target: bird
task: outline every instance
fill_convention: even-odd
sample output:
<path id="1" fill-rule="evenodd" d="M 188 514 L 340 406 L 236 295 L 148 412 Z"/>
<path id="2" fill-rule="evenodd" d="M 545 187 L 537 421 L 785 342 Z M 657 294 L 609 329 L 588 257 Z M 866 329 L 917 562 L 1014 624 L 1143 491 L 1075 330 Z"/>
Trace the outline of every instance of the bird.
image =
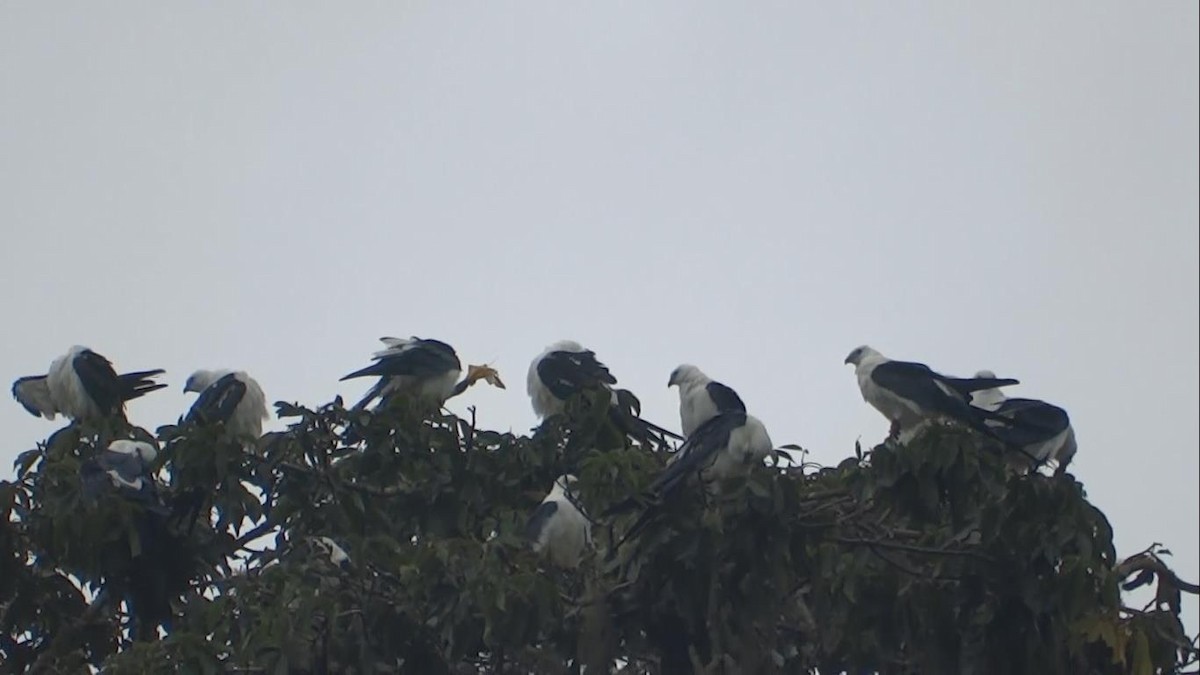
<path id="1" fill-rule="evenodd" d="M 535 553 L 545 556 L 551 563 L 560 567 L 572 568 L 577 567 L 586 548 L 592 545 L 590 521 L 577 504 L 573 491 L 577 479 L 574 475 L 564 474 L 556 479 L 549 492 L 527 520 L 526 534 Z"/>
<path id="2" fill-rule="evenodd" d="M 13 396 L 30 414 L 52 420 L 60 413 L 74 422 L 88 422 L 115 416 L 124 419 L 124 406 L 126 402 L 167 386 L 154 382 L 153 378 L 166 372 L 161 369 L 132 372 L 118 375 L 107 358 L 84 346 L 74 345 L 68 352 L 53 360 L 47 374 L 22 377 L 15 381 L 12 388 Z"/>
<path id="3" fill-rule="evenodd" d="M 362 410 L 376 398 L 388 398 L 394 395 L 403 394 L 424 402 L 433 402 L 440 406 L 448 399 L 458 395 L 481 379 L 501 389 L 505 388 L 496 370 L 488 366 L 470 365 L 465 377 L 460 381 L 461 363 L 453 347 L 443 341 L 413 337 L 408 338 L 380 337 L 385 349 L 373 353 L 373 364 L 342 377 L 339 381 L 372 376 L 380 378 L 352 410 Z"/>
<path id="4" fill-rule="evenodd" d="M 1019 384 L 1019 380 L 995 378 L 953 378 L 934 371 L 924 364 L 891 360 L 869 346 L 864 345 L 854 349 L 845 359 L 844 364 L 853 364 L 863 398 L 891 422 L 890 436 L 903 441 L 910 438 L 925 422 L 938 418 L 949 418 L 965 423 L 987 435 L 996 436 L 984 419 L 999 419 L 1004 423 L 1008 422 L 996 414 L 970 406 L 968 398 L 973 391 Z"/>
<path id="5" fill-rule="evenodd" d="M 243 371 L 201 369 L 194 372 L 187 380 L 184 386 L 184 392 L 194 392 L 199 394 L 185 417 L 186 421 L 208 424 L 223 423 L 225 427 L 224 432 L 228 437 L 246 442 L 255 442 L 262 434 L 263 421 L 269 418 L 265 394 L 256 380 Z"/>
<path id="6" fill-rule="evenodd" d="M 140 641 L 156 639 L 159 625 L 170 629 L 172 614 L 170 598 L 186 590 L 191 563 L 189 548 L 169 531 L 168 526 L 172 513 L 161 501 L 157 483 L 151 468 L 157 456 L 155 445 L 144 441 L 120 439 L 111 442 L 95 457 L 82 462 L 79 470 L 84 503 L 94 506 L 99 495 L 110 490 L 122 498 L 140 507 L 133 515 L 132 523 L 136 534 L 136 545 L 121 538 L 112 544 L 117 555 L 104 556 L 105 588 L 127 601 L 135 626 L 134 633 Z"/>
<path id="7" fill-rule="evenodd" d="M 609 508 L 602 515 L 607 517 L 629 509 L 640 501 L 660 502 L 680 487 L 688 477 L 695 476 L 711 491 L 719 489 L 723 481 L 746 473 L 754 466 L 763 462 L 775 449 L 765 425 L 755 416 L 738 410 L 718 414 L 704 423 L 685 441 L 676 454 L 677 460 L 667 465 L 651 483 L 640 500 L 636 498 L 627 499 Z"/>
<path id="8" fill-rule="evenodd" d="M 550 345 L 531 362 L 527 376 L 527 390 L 534 412 L 542 420 L 564 413 L 567 401 L 573 396 L 586 391 L 606 390 L 610 393 L 609 418 L 621 432 L 642 443 L 666 449 L 670 446 L 667 438 L 683 440 L 682 436 L 640 418 L 640 402 L 630 390 L 613 388 L 617 381 L 606 365 L 599 361 L 594 352 L 571 340 L 560 340 Z"/>
<path id="9" fill-rule="evenodd" d="M 728 479 L 747 474 L 754 466 L 760 465 L 775 449 L 764 424 L 757 418 L 745 412 L 731 411 L 718 414 L 699 426 L 686 440 L 675 455 L 677 459 L 666 466 L 641 496 L 624 499 L 603 511 L 602 517 L 607 518 L 630 510 L 642 503 L 649 505 L 610 550 L 609 557 L 614 557 L 620 546 L 641 531 L 657 509 L 681 489 L 690 477 L 695 476 L 709 494 L 718 493 Z"/>
<path id="10" fill-rule="evenodd" d="M 1005 425 L 992 421 L 987 422 L 999 438 L 1022 451 L 1023 457 L 1016 462 L 1026 469 L 1031 469 L 1033 464 L 1040 464 L 1052 460 L 1057 463 L 1056 473 L 1062 473 L 1078 451 L 1075 435 L 1069 416 L 1064 409 L 1041 400 L 1025 398 L 1009 398 L 998 388 L 991 388 L 972 392 L 971 405 L 1003 416 L 1011 420 L 1011 424 Z M 978 379 L 987 379 L 996 377 L 990 370 L 980 370 L 974 375 Z"/>
<path id="11" fill-rule="evenodd" d="M 695 365 L 684 364 L 675 368 L 670 375 L 668 387 L 677 386 L 680 400 L 680 414 L 682 435 L 689 438 L 700 425 L 719 414 L 725 412 L 746 412 L 746 406 L 737 393 L 731 388 L 710 378 Z"/>
<path id="12" fill-rule="evenodd" d="M 113 441 L 93 459 L 88 459 L 80 464 L 81 483 L 85 500 L 93 501 L 107 489 L 112 489 L 123 496 L 152 504 L 157 498 L 157 487 L 149 469 L 157 458 L 157 449 L 150 442 L 120 439 Z"/>

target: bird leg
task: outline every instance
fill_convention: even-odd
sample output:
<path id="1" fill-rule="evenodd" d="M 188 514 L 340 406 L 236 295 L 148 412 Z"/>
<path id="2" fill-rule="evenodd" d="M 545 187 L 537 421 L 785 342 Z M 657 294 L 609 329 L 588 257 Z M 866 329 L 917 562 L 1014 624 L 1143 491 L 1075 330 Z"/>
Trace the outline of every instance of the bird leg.
<path id="1" fill-rule="evenodd" d="M 901 431 L 900 424 L 898 420 L 893 420 L 890 425 L 889 434 L 886 440 L 892 440 L 894 441 L 899 439 L 900 431 Z"/>

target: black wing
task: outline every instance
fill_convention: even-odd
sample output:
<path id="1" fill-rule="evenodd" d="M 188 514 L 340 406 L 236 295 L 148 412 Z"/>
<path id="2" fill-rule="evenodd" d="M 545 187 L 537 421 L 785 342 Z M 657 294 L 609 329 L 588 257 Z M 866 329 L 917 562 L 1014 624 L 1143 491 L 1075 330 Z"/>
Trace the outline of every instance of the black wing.
<path id="1" fill-rule="evenodd" d="M 630 391 L 623 389 L 614 390 L 616 401 L 610 406 L 609 413 L 610 420 L 620 431 L 643 445 L 656 446 L 662 449 L 670 448 L 667 438 L 683 440 L 682 436 L 640 418 L 640 400 Z"/>
<path id="2" fill-rule="evenodd" d="M 614 385 L 617 381 L 605 365 L 597 360 L 593 351 L 587 350 L 581 352 L 561 351 L 550 352 L 541 359 L 537 367 L 537 373 L 544 386 L 558 399 L 564 400 L 581 391 L 603 385 Z"/>
<path id="3" fill-rule="evenodd" d="M 550 500 L 542 502 L 536 510 L 531 515 L 527 522 L 525 534 L 528 539 L 536 542 L 547 524 L 558 510 L 558 502 Z"/>
<path id="4" fill-rule="evenodd" d="M 877 385 L 894 393 L 901 398 L 913 401 L 927 409 L 940 409 L 940 402 L 948 396 L 936 383 L 940 376 L 923 364 L 909 362 L 889 361 L 877 366 L 871 373 L 871 378 Z"/>
<path id="5" fill-rule="evenodd" d="M 939 379 L 960 393 L 968 400 L 973 392 L 989 389 L 1020 384 L 1019 380 L 1008 378 L 959 378 L 945 377 L 938 375 Z"/>
<path id="6" fill-rule="evenodd" d="M 227 421 L 234 412 L 246 393 L 247 385 L 231 373 L 224 376 L 202 391 L 190 409 L 186 417 L 186 421 L 194 421 L 208 424 Z"/>
<path id="7" fill-rule="evenodd" d="M 892 392 L 902 398 L 913 401 L 924 410 L 933 413 L 939 413 L 966 423 L 982 433 L 998 438 L 991 428 L 985 424 L 984 419 L 994 419 L 1006 424 L 1010 421 L 999 414 L 973 407 L 968 404 L 969 395 L 951 385 L 946 378 L 923 364 L 910 362 L 890 361 L 877 366 L 872 372 L 871 378 L 877 385 Z M 979 389 L 991 388 L 1001 383 L 1013 384 L 1017 381 L 986 378 L 978 380 Z M 943 386 L 953 392 L 946 391 Z"/>
<path id="8" fill-rule="evenodd" d="M 718 412 L 746 412 L 746 406 L 738 394 L 731 388 L 719 382 L 713 382 L 707 383 L 706 390 L 711 399 L 716 406 Z"/>
<path id="9" fill-rule="evenodd" d="M 668 465 L 649 487 L 649 494 L 645 496 L 650 503 L 616 544 L 610 549 L 609 558 L 615 557 L 616 552 L 623 543 L 638 534 L 654 514 L 663 497 L 672 491 L 690 475 L 699 473 L 709 466 L 716 455 L 728 446 L 732 432 L 746 424 L 747 414 L 738 412 L 730 412 L 717 415 L 700 426 L 684 443 L 678 451 L 681 455 L 673 464 Z M 623 500 L 603 512 L 602 517 L 607 517 L 630 510 L 638 505 L 641 499 L 634 497 Z"/>
<path id="10" fill-rule="evenodd" d="M 689 475 L 700 472 L 709 465 L 716 455 L 727 447 L 733 431 L 745 425 L 748 417 L 744 412 L 725 412 L 703 423 L 685 442 L 679 451 L 681 455 L 679 459 L 665 468 L 650 486 L 650 490 L 660 495 L 667 493 Z"/>
<path id="11" fill-rule="evenodd" d="M 461 363 L 452 347 L 445 343 L 435 340 L 418 339 L 392 353 L 386 353 L 376 357 L 376 363 L 340 378 L 340 382 L 358 377 L 373 376 L 385 377 L 400 376 L 430 377 L 443 374 L 452 370 L 461 369 Z"/>
<path id="12" fill-rule="evenodd" d="M 110 361 L 92 350 L 83 350 L 74 357 L 72 364 L 73 368 L 80 379 L 87 394 L 100 409 L 103 414 L 112 414 L 121 410 L 124 401 L 122 384 Z"/>
<path id="13" fill-rule="evenodd" d="M 1046 441 L 1065 431 L 1070 425 L 1069 417 L 1064 409 L 1039 400 L 1018 398 L 1006 400 L 996 412 L 1012 420 L 1011 426 L 996 428 L 995 433 L 1001 440 L 1021 447 Z"/>

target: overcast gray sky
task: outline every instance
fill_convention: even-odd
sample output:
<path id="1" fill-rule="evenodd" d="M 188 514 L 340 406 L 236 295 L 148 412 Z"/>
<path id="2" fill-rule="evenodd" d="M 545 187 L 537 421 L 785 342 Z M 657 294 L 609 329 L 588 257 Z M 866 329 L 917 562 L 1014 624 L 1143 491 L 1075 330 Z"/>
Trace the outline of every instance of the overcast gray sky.
<path id="1" fill-rule="evenodd" d="M 1085 1 L 1050 3 L 497 3 L 0 3 L 0 267 L 6 328 L 0 375 L 39 373 L 71 344 L 88 344 L 125 370 L 164 367 L 172 388 L 132 404 L 131 419 L 150 428 L 174 421 L 190 402 L 180 390 L 195 367 L 242 367 L 260 379 L 269 397 L 313 404 L 361 393 L 367 383 L 336 380 L 367 362 L 379 336 L 416 334 L 450 341 L 466 362 L 493 362 L 510 389 L 476 388 L 450 408 L 477 404 L 482 424 L 524 432 L 535 422 L 523 386 L 528 363 L 548 342 L 571 337 L 592 348 L 643 401 L 645 417 L 677 428 L 677 401 L 666 385 L 671 368 L 687 360 L 736 388 L 779 443 L 799 442 L 826 464 L 886 435 L 885 420 L 862 401 L 845 355 L 860 343 L 955 374 L 985 368 L 1023 380 L 1011 393 L 1058 402 L 1070 411 L 1081 445 L 1074 471 L 1113 523 L 1121 555 L 1161 540 L 1174 550 L 1177 570 L 1194 582 L 1198 575 L 1198 158 L 1197 2 Z M 9 475 L 12 458 L 58 427 L 0 404 L 0 475 Z"/>

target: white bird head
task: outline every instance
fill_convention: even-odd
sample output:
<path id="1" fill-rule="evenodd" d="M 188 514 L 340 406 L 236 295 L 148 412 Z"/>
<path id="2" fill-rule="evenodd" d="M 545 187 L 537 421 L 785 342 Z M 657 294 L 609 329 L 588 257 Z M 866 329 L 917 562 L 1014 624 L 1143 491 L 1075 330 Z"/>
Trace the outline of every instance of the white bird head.
<path id="1" fill-rule="evenodd" d="M 201 369 L 194 372 L 187 380 L 184 387 L 184 392 L 194 392 L 199 393 L 211 385 L 230 371 L 222 370 L 205 370 Z"/>
<path id="2" fill-rule="evenodd" d="M 879 358 L 883 358 L 879 352 L 867 345 L 862 345 L 851 351 L 844 360 L 844 364 L 852 364 L 857 367 L 861 365 L 865 360 Z"/>
<path id="3" fill-rule="evenodd" d="M 581 352 L 585 351 L 584 347 L 579 343 L 573 340 L 560 340 L 551 344 L 544 350 L 543 355 L 558 351 L 571 352 Z"/>
<path id="4" fill-rule="evenodd" d="M 1007 399 L 1006 394 L 998 388 L 990 388 L 992 389 L 979 390 L 975 391 L 970 394 L 970 404 L 976 407 L 992 411 L 998 409 Z M 978 370 L 973 377 L 983 379 L 995 379 L 996 376 L 992 370 Z"/>
<path id="5" fill-rule="evenodd" d="M 712 380 L 696 366 L 689 364 L 682 364 L 674 369 L 669 377 L 668 387 L 675 386 L 680 386 L 702 384 Z"/>
<path id="6" fill-rule="evenodd" d="M 144 463 L 149 464 L 155 461 L 157 454 L 156 448 L 151 444 L 143 441 L 125 440 L 115 440 L 110 443 L 107 449 L 112 452 L 128 455 L 137 454 Z"/>

